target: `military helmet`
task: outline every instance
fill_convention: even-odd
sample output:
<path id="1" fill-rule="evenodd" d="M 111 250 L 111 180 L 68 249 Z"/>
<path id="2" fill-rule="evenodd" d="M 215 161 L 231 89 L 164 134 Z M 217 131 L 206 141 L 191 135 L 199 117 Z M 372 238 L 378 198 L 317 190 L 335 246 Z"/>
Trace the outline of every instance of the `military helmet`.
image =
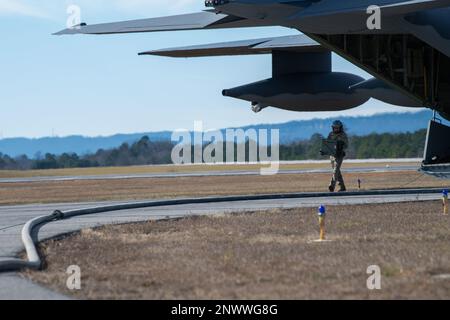
<path id="1" fill-rule="evenodd" d="M 335 128 L 340 129 L 338 130 L 343 130 L 344 125 L 343 124 L 341 121 L 337 120 L 333 122 L 332 127 Z"/>

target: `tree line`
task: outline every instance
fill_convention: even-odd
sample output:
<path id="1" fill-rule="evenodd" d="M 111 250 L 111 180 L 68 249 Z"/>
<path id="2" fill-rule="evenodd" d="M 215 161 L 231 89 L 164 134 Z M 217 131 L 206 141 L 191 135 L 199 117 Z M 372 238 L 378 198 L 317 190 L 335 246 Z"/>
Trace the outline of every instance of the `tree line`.
<path id="1" fill-rule="evenodd" d="M 7 170 L 52 169 L 123 166 L 168 164 L 172 163 L 171 156 L 174 144 L 170 142 L 151 142 L 148 136 L 144 136 L 133 144 L 124 143 L 117 148 L 105 150 L 101 149 L 94 153 L 80 156 L 75 153 L 66 153 L 58 155 L 48 153 L 35 159 L 31 159 L 26 156 L 12 157 L 0 153 L 0 170 Z M 380 134 L 372 134 L 365 136 L 350 136 L 350 146 L 346 157 L 355 159 L 382 158 L 419 158 L 423 156 L 423 149 L 426 136 L 426 129 L 411 133 L 404 133 L 394 134 L 390 133 Z M 313 160 L 322 159 L 320 152 L 323 136 L 315 134 L 308 140 L 304 140 L 280 146 L 280 160 L 286 161 L 293 160 Z M 248 150 L 248 141 L 245 149 Z M 235 150 L 239 147 L 235 144 Z"/>
<path id="2" fill-rule="evenodd" d="M 402 158 L 419 158 L 423 157 L 424 147 L 427 130 L 423 129 L 412 133 L 405 133 L 391 134 L 393 133 L 378 134 L 374 133 L 366 136 L 349 136 L 349 148 L 347 151 L 347 158 L 358 159 Z M 323 158 L 319 155 L 321 147 L 323 136 L 316 134 L 307 141 L 300 141 L 287 145 L 280 145 L 280 156 L 281 160 L 313 160 Z"/>

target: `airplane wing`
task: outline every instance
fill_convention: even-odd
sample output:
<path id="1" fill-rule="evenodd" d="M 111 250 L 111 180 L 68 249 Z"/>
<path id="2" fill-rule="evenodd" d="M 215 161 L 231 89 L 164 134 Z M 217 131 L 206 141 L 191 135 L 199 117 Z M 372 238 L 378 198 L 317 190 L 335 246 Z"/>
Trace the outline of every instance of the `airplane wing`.
<path id="1" fill-rule="evenodd" d="M 367 13 L 367 5 L 355 6 L 352 1 L 351 6 L 345 5 L 345 2 L 337 1 L 327 3 L 327 5 L 312 5 L 290 18 L 293 19 L 308 17 L 308 18 L 321 17 L 325 17 L 332 18 L 336 16 L 342 19 L 346 17 L 350 18 L 357 13 L 359 15 Z M 399 15 L 403 15 L 419 11 L 440 8 L 446 7 L 450 6 L 450 0 L 411 0 L 389 4 L 379 6 L 383 15 L 390 16 Z"/>
<path id="2" fill-rule="evenodd" d="M 450 0 L 411 0 L 392 4 L 381 6 L 380 7 L 383 14 L 394 15 L 402 15 L 416 12 L 426 10 L 447 7 L 450 5 Z"/>
<path id="3" fill-rule="evenodd" d="M 250 20 L 224 14 L 218 14 L 212 11 L 205 11 L 196 13 L 164 17 L 144 19 L 89 25 L 84 23 L 58 32 L 53 35 L 88 34 L 109 34 L 128 33 L 149 32 L 206 29 L 233 28 L 267 26 L 267 22 L 263 20 Z"/>
<path id="4" fill-rule="evenodd" d="M 296 35 L 294 36 L 289 36 L 239 41 L 193 46 L 181 47 L 149 51 L 140 53 L 140 55 L 152 55 L 183 58 L 192 57 L 221 56 L 243 55 L 260 54 L 269 54 L 277 50 L 301 52 L 325 52 L 330 51 L 305 35 Z"/>

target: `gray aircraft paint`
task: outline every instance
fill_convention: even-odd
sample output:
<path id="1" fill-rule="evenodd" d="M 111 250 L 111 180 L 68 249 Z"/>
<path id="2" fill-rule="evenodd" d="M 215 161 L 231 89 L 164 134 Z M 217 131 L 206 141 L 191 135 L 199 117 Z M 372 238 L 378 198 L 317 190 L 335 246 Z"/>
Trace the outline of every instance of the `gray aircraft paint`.
<path id="1" fill-rule="evenodd" d="M 416 100 L 412 99 L 391 87 L 379 79 L 371 78 L 360 83 L 350 86 L 350 90 L 363 95 L 371 97 L 389 104 L 400 106 L 411 107 L 425 107 Z"/>
<path id="2" fill-rule="evenodd" d="M 304 35 L 296 35 L 294 36 L 287 36 L 272 38 L 265 38 L 228 42 L 224 42 L 211 44 L 171 48 L 148 51 L 140 53 L 140 55 L 153 55 L 170 57 L 185 58 L 197 57 L 216 56 L 249 55 L 264 54 L 270 54 L 277 50 L 286 50 L 299 53 L 310 52 L 314 52 L 321 53 L 330 51 L 323 47 L 319 43 Z"/>
<path id="3" fill-rule="evenodd" d="M 56 34 L 99 34 L 228 28 L 260 26 L 283 26 L 297 29 L 310 35 L 316 41 L 306 38 L 279 38 L 263 39 L 260 44 L 252 40 L 248 41 L 169 49 L 144 52 L 143 54 L 165 55 L 174 57 L 220 55 L 277 53 L 288 50 L 303 53 L 307 51 L 318 52 L 319 45 L 336 50 L 318 35 L 347 35 L 356 34 L 367 35 L 372 34 L 390 35 L 405 34 L 412 35 L 450 57 L 450 0 L 299 0 L 224 0 L 219 2 L 206 1 L 210 9 L 203 12 L 183 15 L 92 25 L 83 24 L 75 28 L 64 30 Z M 348 90 L 333 88 L 325 82 L 319 88 L 320 93 L 311 93 L 305 81 L 305 76 L 296 76 L 291 85 L 282 79 L 270 79 L 244 86 L 238 87 L 232 90 L 252 89 L 254 93 L 232 94 L 245 100 L 258 97 L 261 101 L 251 101 L 256 103 L 267 104 L 261 100 L 269 100 L 273 106 L 301 111 L 311 108 L 293 108 L 293 106 L 308 105 L 314 95 L 319 105 L 316 110 L 328 109 L 332 102 L 328 99 L 335 99 L 336 110 L 340 110 L 346 106 L 353 107 L 358 100 L 363 103 L 371 97 L 394 104 L 408 106 L 424 106 L 426 101 L 397 83 L 370 70 L 365 70 L 377 78 L 381 78 L 378 83 L 370 81 Z M 382 30 L 368 30 L 367 25 L 367 8 L 373 5 L 379 6 L 382 14 Z M 364 62 L 356 61 L 349 56 L 340 55 L 354 63 L 364 66 Z M 256 94 L 258 88 L 264 87 L 269 94 Z M 314 75 L 309 79 L 326 78 L 331 75 Z M 440 110 L 442 114 L 450 114 L 449 111 Z M 294 96 L 300 100 L 293 104 Z M 274 88 L 267 88 L 267 84 L 272 84 Z M 293 89 L 296 84 L 303 87 Z M 274 66 L 274 76 L 278 69 Z M 350 83 L 351 87 L 358 83 Z M 270 45 L 279 42 L 271 48 Z"/>
<path id="4" fill-rule="evenodd" d="M 446 55 L 450 57 L 450 8 L 442 8 L 444 9 L 428 10 L 423 12 L 419 12 L 406 16 L 404 20 L 408 23 L 407 30 L 423 41 L 437 49 Z"/>
<path id="5" fill-rule="evenodd" d="M 352 74 L 344 73 L 301 73 L 285 75 L 223 91 L 223 95 L 261 104 L 269 106 L 276 106 L 277 108 L 294 111 L 336 111 L 350 109 L 358 106 L 368 101 L 369 97 L 365 94 L 350 90 L 349 87 L 364 80 L 363 78 Z"/>
<path id="6" fill-rule="evenodd" d="M 268 26 L 281 26 L 299 30 L 309 37 L 284 37 L 150 51 L 142 53 L 178 57 L 191 57 L 248 54 L 272 54 L 273 78 L 223 91 L 224 95 L 250 101 L 254 112 L 258 112 L 269 106 L 298 111 L 331 111 L 352 108 L 362 104 L 372 97 L 393 104 L 416 107 L 425 106 L 436 111 L 450 121 L 450 4 L 450 0 L 273 0 L 206 0 L 209 10 L 199 13 L 158 18 L 92 25 L 83 24 L 61 31 L 56 34 L 99 34 L 230 28 Z M 374 79 L 365 80 L 354 75 L 331 72 L 331 64 L 327 56 L 332 51 L 372 75 Z M 380 9 L 380 28 L 369 28 L 367 24 L 370 18 L 368 8 L 375 5 Z M 427 150 L 432 146 L 442 146 L 443 134 L 433 135 L 429 129 L 427 140 Z M 446 152 L 440 150 L 436 156 L 439 164 L 450 159 Z"/>

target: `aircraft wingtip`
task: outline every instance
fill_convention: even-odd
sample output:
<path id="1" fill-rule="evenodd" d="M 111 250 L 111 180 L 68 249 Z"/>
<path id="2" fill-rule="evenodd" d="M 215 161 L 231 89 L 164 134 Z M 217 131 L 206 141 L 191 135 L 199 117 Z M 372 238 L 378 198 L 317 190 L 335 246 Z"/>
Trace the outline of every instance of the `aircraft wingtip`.
<path id="1" fill-rule="evenodd" d="M 163 55 L 158 51 L 160 50 L 154 50 L 152 51 L 147 51 L 138 53 L 139 56 L 150 55 L 158 56 Z"/>
<path id="2" fill-rule="evenodd" d="M 82 31 L 83 27 L 85 27 L 88 25 L 85 23 L 81 23 L 81 24 L 73 26 L 69 28 L 64 29 L 58 32 L 51 34 L 54 35 L 58 35 L 56 36 L 63 35 L 70 35 L 83 33 Z"/>
<path id="3" fill-rule="evenodd" d="M 79 30 L 73 29 L 65 29 L 60 31 L 59 31 L 52 34 L 53 35 L 58 36 L 65 35 L 69 35 L 76 34 L 80 33 Z"/>

